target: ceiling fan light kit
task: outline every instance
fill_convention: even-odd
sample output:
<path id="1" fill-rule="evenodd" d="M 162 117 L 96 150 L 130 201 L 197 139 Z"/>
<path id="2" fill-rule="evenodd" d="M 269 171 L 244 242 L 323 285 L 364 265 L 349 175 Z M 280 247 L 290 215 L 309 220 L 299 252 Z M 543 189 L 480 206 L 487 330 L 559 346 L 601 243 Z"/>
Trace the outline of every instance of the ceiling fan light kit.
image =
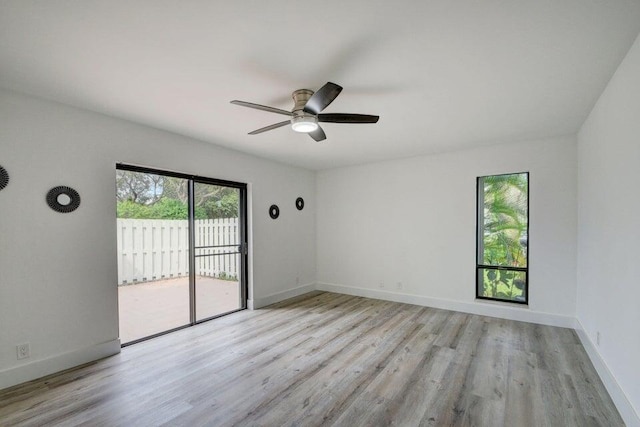
<path id="1" fill-rule="evenodd" d="M 314 131 L 318 128 L 317 119 L 316 117 L 308 115 L 302 115 L 304 116 L 293 117 L 291 120 L 291 126 L 294 131 L 304 133 L 308 133 Z"/>
<path id="2" fill-rule="evenodd" d="M 316 141 L 321 141 L 327 138 L 318 122 L 343 123 L 355 124 L 360 123 L 376 123 L 380 117 L 371 115 L 338 113 L 320 114 L 342 91 L 342 87 L 334 83 L 328 82 L 315 93 L 308 89 L 300 89 L 293 92 L 292 97 L 294 101 L 294 106 L 291 112 L 273 107 L 236 100 L 230 101 L 233 104 L 289 116 L 290 119 L 252 131 L 248 135 L 253 135 L 261 133 L 291 124 L 291 128 L 296 132 L 307 133 Z"/>

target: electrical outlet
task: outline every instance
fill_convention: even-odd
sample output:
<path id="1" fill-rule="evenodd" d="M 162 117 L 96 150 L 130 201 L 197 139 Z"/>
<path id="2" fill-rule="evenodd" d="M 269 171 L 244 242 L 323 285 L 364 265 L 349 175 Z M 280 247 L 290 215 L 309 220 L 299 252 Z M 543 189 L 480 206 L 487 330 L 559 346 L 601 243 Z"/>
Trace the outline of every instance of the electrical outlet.
<path id="1" fill-rule="evenodd" d="M 16 346 L 17 355 L 17 359 L 19 360 L 21 359 L 25 359 L 30 357 L 30 345 L 29 343 L 25 343 Z"/>
<path id="2" fill-rule="evenodd" d="M 601 338 L 601 336 L 600 331 L 597 331 L 596 336 L 596 343 L 599 347 L 600 346 Z"/>
<path id="3" fill-rule="evenodd" d="M 384 289 L 384 282 L 382 281 L 379 282 L 379 287 L 380 289 Z"/>
<path id="4" fill-rule="evenodd" d="M 296 277 L 296 285 L 299 285 L 300 283 L 300 278 L 298 277 Z"/>
<path id="5" fill-rule="evenodd" d="M 397 286 L 396 284 L 397 290 L 402 290 L 403 288 L 403 283 L 401 282 L 397 282 Z"/>

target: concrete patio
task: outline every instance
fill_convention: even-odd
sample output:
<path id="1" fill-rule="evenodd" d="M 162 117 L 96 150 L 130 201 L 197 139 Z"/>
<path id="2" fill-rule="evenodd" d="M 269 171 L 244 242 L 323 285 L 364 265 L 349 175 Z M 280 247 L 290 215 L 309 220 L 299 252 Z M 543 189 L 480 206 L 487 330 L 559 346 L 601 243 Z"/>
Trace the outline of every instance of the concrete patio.
<path id="1" fill-rule="evenodd" d="M 125 343 L 157 333 L 181 326 L 189 324 L 189 293 L 188 276 L 166 280 L 162 280 L 118 286 L 120 330 L 120 341 Z M 238 281 L 221 280 L 203 276 L 196 276 L 196 318 L 200 320 L 235 310 L 240 309 L 240 287 Z"/>

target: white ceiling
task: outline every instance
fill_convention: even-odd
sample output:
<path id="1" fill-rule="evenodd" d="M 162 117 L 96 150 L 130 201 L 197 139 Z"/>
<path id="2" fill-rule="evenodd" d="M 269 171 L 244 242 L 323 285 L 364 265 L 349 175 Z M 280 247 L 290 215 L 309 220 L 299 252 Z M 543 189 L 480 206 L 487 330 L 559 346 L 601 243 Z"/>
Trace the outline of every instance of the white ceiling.
<path id="1" fill-rule="evenodd" d="M 320 169 L 467 148 L 484 144 L 521 141 L 576 132 L 640 30 L 640 0 L 401 0 L 327 0 L 320 2 L 272 0 L 203 1 L 135 0 L 120 1 L 0 0 L 0 86 L 160 128 L 252 154 L 311 169 Z M 380 114 L 380 123 L 363 125 L 323 124 L 328 139 L 320 144 L 285 127 L 253 137 L 246 132 L 284 120 L 284 116 L 231 105 L 228 101 L 238 99 L 291 110 L 290 92 L 301 87 L 316 90 L 329 80 L 344 86 L 343 92 L 324 112 Z"/>

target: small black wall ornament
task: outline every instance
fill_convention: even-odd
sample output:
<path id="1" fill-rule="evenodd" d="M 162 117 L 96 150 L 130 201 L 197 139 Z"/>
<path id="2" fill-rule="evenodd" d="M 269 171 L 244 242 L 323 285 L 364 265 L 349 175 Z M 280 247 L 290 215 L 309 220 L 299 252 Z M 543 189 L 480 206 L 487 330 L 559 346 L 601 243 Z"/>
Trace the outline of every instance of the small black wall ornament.
<path id="1" fill-rule="evenodd" d="M 295 205 L 296 203 L 296 208 L 299 210 L 303 210 L 304 206 L 304 200 L 302 197 L 298 197 L 296 200 Z"/>
<path id="2" fill-rule="evenodd" d="M 75 211 L 80 206 L 80 196 L 78 192 L 72 188 L 65 186 L 58 186 L 50 189 L 46 196 L 46 200 L 49 207 L 53 210 L 60 213 L 67 213 Z M 60 196 L 65 196 L 69 199 L 67 203 L 62 203 L 59 199 Z"/>
<path id="3" fill-rule="evenodd" d="M 275 220 L 276 219 L 278 218 L 280 213 L 279 208 L 278 206 L 274 204 L 275 205 L 271 205 L 269 209 L 269 214 L 271 218 Z"/>
<path id="4" fill-rule="evenodd" d="M 7 186 L 9 182 L 9 175 L 7 171 L 4 167 L 0 166 L 0 190 L 4 189 Z"/>

